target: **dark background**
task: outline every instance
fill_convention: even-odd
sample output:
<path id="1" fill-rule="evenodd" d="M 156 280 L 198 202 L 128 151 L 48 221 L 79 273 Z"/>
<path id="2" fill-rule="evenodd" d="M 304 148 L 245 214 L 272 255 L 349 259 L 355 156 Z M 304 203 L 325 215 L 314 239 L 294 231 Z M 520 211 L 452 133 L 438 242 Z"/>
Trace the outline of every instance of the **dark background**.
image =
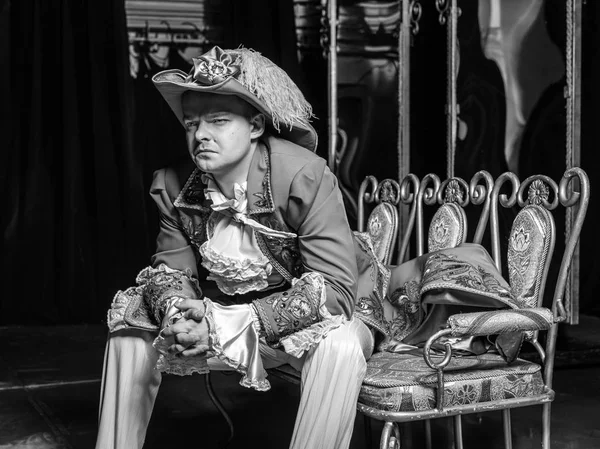
<path id="1" fill-rule="evenodd" d="M 0 325 L 102 323 L 115 292 L 131 285 L 138 271 L 149 263 L 157 227 L 156 213 L 147 193 L 153 171 L 185 153 L 182 129 L 149 80 L 155 67 L 134 79 L 129 75 L 127 28 L 123 0 L 88 1 L 80 0 L 0 0 L 0 104 L 2 109 L 0 179 L 6 205 L 1 214 Z M 325 155 L 327 145 L 326 62 L 317 56 L 297 62 L 293 1 L 270 0 L 240 1 L 223 1 L 224 48 L 236 47 L 240 44 L 257 49 L 285 69 L 302 88 L 319 118 L 314 124 L 320 136 L 320 154 Z M 444 27 L 433 25 L 438 16 L 434 11 L 422 17 L 420 34 L 415 37 L 412 69 L 413 97 L 422 99 L 411 106 L 413 144 L 411 170 L 419 175 L 432 171 L 445 175 L 445 124 L 443 113 L 445 68 Z M 600 134 L 598 117 L 600 66 L 597 1 L 587 1 L 583 13 L 582 166 L 592 178 L 592 199 L 581 239 L 581 313 L 600 315 L 600 304 L 594 299 L 598 284 L 598 240 L 593 232 L 599 209 L 592 162 Z M 562 84 L 547 92 L 543 109 L 537 110 L 533 127 L 527 131 L 528 147 L 523 167 L 552 172 L 555 163 L 564 162 L 564 143 L 555 142 L 556 125 L 564 122 L 564 103 L 557 100 L 562 94 Z M 469 96 L 478 95 L 488 107 L 484 119 L 502 131 L 501 97 L 495 91 L 479 88 Z M 465 177 L 484 167 L 496 175 L 506 168 L 482 157 L 463 167 Z M 474 55 L 471 76 L 490 71 L 488 79 L 494 80 L 492 62 Z M 503 147 L 493 134 L 487 134 L 492 141 L 478 147 L 491 149 L 483 156 L 493 156 L 493 149 Z M 468 46 L 470 29 L 462 29 L 460 37 Z M 390 128 L 397 125 L 397 116 L 388 116 Z M 387 151 L 394 155 L 396 144 L 390 141 Z M 360 179 L 366 174 L 355 170 Z"/>

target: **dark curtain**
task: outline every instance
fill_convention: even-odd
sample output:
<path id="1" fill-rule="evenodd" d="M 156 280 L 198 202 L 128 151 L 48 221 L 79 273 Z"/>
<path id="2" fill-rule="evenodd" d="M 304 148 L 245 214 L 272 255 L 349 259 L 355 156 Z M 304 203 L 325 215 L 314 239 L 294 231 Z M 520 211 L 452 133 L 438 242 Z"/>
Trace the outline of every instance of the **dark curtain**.
<path id="1" fill-rule="evenodd" d="M 116 291 L 132 284 L 137 272 L 147 261 L 147 221 L 145 215 L 146 192 L 132 142 L 132 114 L 124 0 L 85 1 L 81 0 L 18 0 L 3 5 L 3 16 L 8 18 L 10 47 L 0 46 L 10 84 L 8 132 L 4 135 L 0 180 L 7 204 L 2 213 L 2 299 L 0 303 L 0 324 L 29 324 L 98 323 L 104 321 L 107 307 Z"/>
<path id="2" fill-rule="evenodd" d="M 152 82 L 151 77 L 165 68 L 155 64 L 146 52 L 140 52 L 138 57 L 139 69 L 135 78 L 131 79 L 131 90 L 133 97 L 133 118 L 132 122 L 134 151 L 140 163 L 139 170 L 142 179 L 144 195 L 149 198 L 146 202 L 147 232 L 147 245 L 148 249 L 145 253 L 144 266 L 148 265 L 155 246 L 155 240 L 158 230 L 158 211 L 154 202 L 147 196 L 153 177 L 153 172 L 162 167 L 167 166 L 187 156 L 185 136 L 182 126 L 177 119 Z M 187 73 L 191 69 L 191 64 L 181 58 L 177 48 L 173 47 L 169 51 L 169 69 L 178 69 Z"/>

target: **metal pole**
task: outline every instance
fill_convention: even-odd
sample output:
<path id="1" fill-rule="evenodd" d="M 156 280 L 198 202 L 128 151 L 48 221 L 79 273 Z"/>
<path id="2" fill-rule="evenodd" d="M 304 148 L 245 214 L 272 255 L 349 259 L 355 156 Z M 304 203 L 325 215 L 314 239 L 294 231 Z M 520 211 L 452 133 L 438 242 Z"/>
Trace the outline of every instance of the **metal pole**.
<path id="1" fill-rule="evenodd" d="M 411 19 L 410 12 L 411 0 L 400 0 L 399 6 L 401 13 L 401 20 L 399 26 L 398 49 L 398 62 L 399 66 L 398 77 L 398 108 L 399 112 L 398 133 L 398 182 L 402 184 L 402 180 L 410 173 L 410 57 L 411 35 Z M 399 223 L 398 236 L 404 236 L 408 225 L 409 215 L 408 207 L 401 202 L 399 205 Z M 402 238 L 398 238 L 398 251 L 402 242 Z"/>
<path id="2" fill-rule="evenodd" d="M 448 54 L 450 59 L 448 63 L 448 69 L 447 126 L 447 147 L 448 154 L 447 163 L 447 174 L 448 178 L 454 177 L 454 172 L 457 134 L 457 118 L 458 112 L 456 78 L 458 66 L 457 63 L 457 23 L 458 15 L 457 0 L 451 0 L 449 14 L 448 31 L 447 35 L 448 43 Z"/>
<path id="3" fill-rule="evenodd" d="M 566 169 L 580 166 L 581 130 L 581 66 L 582 0 L 568 0 L 567 4 L 566 25 L 567 32 L 566 47 L 566 85 L 565 90 L 567 121 L 566 152 Z M 565 293 L 565 301 L 568 314 L 568 324 L 579 324 L 579 302 L 580 248 L 578 243 L 571 262 Z M 575 208 L 569 208 L 566 213 L 565 221 L 565 234 L 569 236 L 575 217 Z"/>
<path id="4" fill-rule="evenodd" d="M 328 7 L 329 41 L 328 64 L 328 82 L 329 131 L 328 165 L 332 172 L 335 172 L 335 158 L 337 146 L 338 120 L 337 83 L 337 28 L 338 24 L 337 7 L 337 0 L 328 0 Z"/>

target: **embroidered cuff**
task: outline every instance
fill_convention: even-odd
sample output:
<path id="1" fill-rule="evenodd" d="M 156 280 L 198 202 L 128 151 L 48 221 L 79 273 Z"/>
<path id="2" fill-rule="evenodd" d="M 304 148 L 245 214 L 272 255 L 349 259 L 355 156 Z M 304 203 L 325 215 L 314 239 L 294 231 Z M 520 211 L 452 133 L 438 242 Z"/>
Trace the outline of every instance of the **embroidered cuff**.
<path id="1" fill-rule="evenodd" d="M 148 310 L 142 306 L 144 305 L 143 298 L 143 287 L 131 287 L 124 291 L 119 290 L 115 295 L 112 303 L 107 315 L 107 325 L 110 333 L 114 332 L 127 328 L 138 328 L 158 331 L 158 326 L 154 325 L 149 318 Z M 136 309 L 146 316 L 146 320 L 138 318 L 139 323 L 133 322 L 128 317 L 132 309 Z"/>
<path id="2" fill-rule="evenodd" d="M 167 310 L 172 303 L 174 298 L 189 298 L 198 299 L 202 298 L 202 291 L 198 284 L 197 280 L 193 278 L 189 270 L 184 271 L 176 270 L 170 268 L 164 264 L 160 264 L 157 268 L 148 267 L 141 271 L 136 280 L 137 284 L 145 284 L 144 295 L 144 299 L 152 312 L 157 323 L 162 323 Z"/>
<path id="3" fill-rule="evenodd" d="M 202 298 L 202 292 L 196 280 L 192 277 L 191 272 L 185 272 L 171 269 L 162 263 L 157 268 L 147 267 L 142 270 L 136 278 L 137 285 L 116 293 L 107 315 L 107 322 L 110 333 L 126 328 L 135 328 L 158 332 L 165 316 L 170 306 L 177 300 L 188 298 Z"/>
<path id="4" fill-rule="evenodd" d="M 332 316 L 325 306 L 326 292 L 323 275 L 315 272 L 304 273 L 300 279 L 294 279 L 290 289 L 252 302 L 264 331 L 267 342 L 275 347 L 281 345 L 288 354 L 298 358 L 307 350 L 320 342 L 332 330 L 340 326 L 346 320 L 344 315 Z"/>

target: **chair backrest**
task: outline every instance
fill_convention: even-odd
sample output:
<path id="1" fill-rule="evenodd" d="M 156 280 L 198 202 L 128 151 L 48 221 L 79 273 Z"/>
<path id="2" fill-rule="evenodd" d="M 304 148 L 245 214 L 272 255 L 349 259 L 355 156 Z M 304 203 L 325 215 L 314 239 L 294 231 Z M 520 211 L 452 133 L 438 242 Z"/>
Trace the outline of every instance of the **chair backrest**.
<path id="1" fill-rule="evenodd" d="M 372 176 L 368 176 L 360 186 L 358 204 L 358 231 L 368 233 L 376 256 L 379 261 L 385 265 L 390 264 L 392 259 L 398 232 L 398 204 L 400 196 L 400 185 L 395 181 L 390 179 L 386 179 L 380 183 Z M 364 221 L 365 216 L 364 203 L 375 203 L 375 206 L 370 213 L 365 228 Z"/>
<path id="2" fill-rule="evenodd" d="M 492 238 L 492 255 L 497 267 L 501 267 L 500 235 L 499 228 L 498 207 L 509 208 L 517 208 L 518 212 L 512 223 L 506 254 L 509 282 L 519 307 L 541 307 L 544 296 L 544 290 L 548 280 L 548 273 L 552 263 L 557 235 L 555 221 L 561 206 L 565 209 L 567 220 L 563 256 L 555 262 L 558 266 L 553 272 L 557 273 L 556 282 L 551 307 L 559 319 L 577 323 L 577 316 L 567 317 L 564 301 L 569 271 L 589 201 L 589 180 L 586 173 L 576 166 L 567 170 L 558 184 L 549 177 L 542 175 L 531 176 L 521 182 L 513 173 L 507 172 L 497 178 L 494 184 L 490 222 Z M 510 194 L 500 194 L 501 188 L 510 187 Z M 572 183 L 573 179 L 577 179 L 578 183 Z"/>
<path id="3" fill-rule="evenodd" d="M 467 237 L 469 226 L 465 207 L 483 205 L 482 211 L 474 211 L 479 214 L 476 230 L 471 240 L 475 243 L 481 243 L 488 222 L 493 180 L 490 174 L 485 171 L 479 171 L 468 184 L 463 178 L 453 177 L 441 182 L 436 174 L 429 174 L 423 177 L 419 188 L 417 202 L 417 226 L 416 237 L 417 255 L 433 251 L 455 247 L 467 241 Z M 427 239 L 427 246 L 424 245 L 424 206 L 433 206 L 437 208 L 428 226 Z"/>
<path id="4" fill-rule="evenodd" d="M 393 180 L 385 179 L 380 184 L 374 176 L 367 176 L 360 186 L 358 200 L 358 230 L 369 234 L 379 260 L 385 264 L 391 263 L 396 243 L 397 247 L 395 263 L 399 264 L 414 256 L 408 253 L 413 240 L 417 257 L 425 252 L 454 247 L 467 240 L 468 221 L 464 209 L 467 205 L 482 206 L 477 223 L 476 230 L 471 241 L 475 243 L 481 243 L 489 218 L 491 192 L 494 184 L 491 175 L 485 171 L 480 171 L 474 175 L 469 184 L 457 176 L 441 182 L 436 174 L 428 174 L 421 180 L 414 174 L 407 175 L 399 184 Z M 427 227 L 425 224 L 424 209 L 428 206 L 438 207 Z M 404 230 L 399 227 L 399 215 L 402 205 L 406 216 Z M 368 217 L 366 225 L 365 203 L 375 205 Z M 427 232 L 427 246 L 425 246 L 425 232 Z M 403 235 L 398 234 L 403 230 Z"/>

